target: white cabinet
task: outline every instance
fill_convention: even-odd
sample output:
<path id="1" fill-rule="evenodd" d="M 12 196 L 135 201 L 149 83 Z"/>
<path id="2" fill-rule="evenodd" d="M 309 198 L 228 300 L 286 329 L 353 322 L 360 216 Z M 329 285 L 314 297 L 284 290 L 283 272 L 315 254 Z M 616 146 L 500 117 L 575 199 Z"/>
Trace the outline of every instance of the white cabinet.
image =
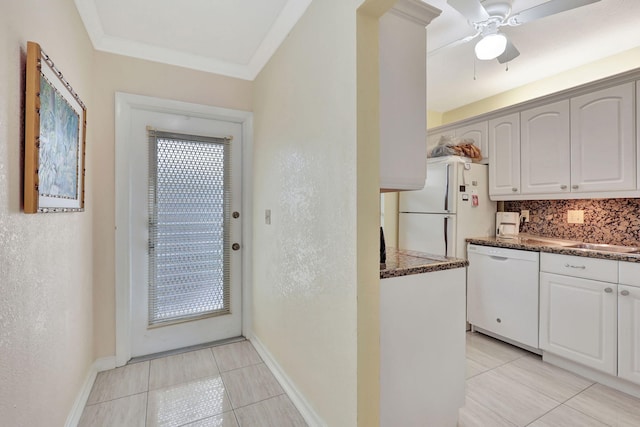
<path id="1" fill-rule="evenodd" d="M 540 268 L 540 348 L 554 354 L 606 373 L 613 375 L 617 375 L 617 284 L 589 278 L 592 271 L 597 279 L 610 279 L 617 283 L 617 261 L 611 261 L 542 253 Z M 572 271 L 576 271 L 575 275 L 568 275 Z M 602 266 L 606 271 L 602 272 Z"/>
<path id="2" fill-rule="evenodd" d="M 454 136 L 458 139 L 469 139 L 473 140 L 474 145 L 480 148 L 483 157 L 482 162 L 484 163 L 488 162 L 489 158 L 488 126 L 488 121 L 483 121 L 481 122 L 475 123 L 454 129 Z"/>
<path id="3" fill-rule="evenodd" d="M 570 128 L 569 101 L 565 100 L 523 111 L 520 116 L 521 132 L 520 146 L 521 150 L 521 194 L 543 194 L 566 193 L 570 192 Z"/>
<path id="4" fill-rule="evenodd" d="M 581 192 L 596 192 L 636 190 L 636 163 L 634 101 L 634 82 L 605 89 L 579 96 L 571 99 L 571 190 Z"/>
<path id="5" fill-rule="evenodd" d="M 380 427 L 411 426 L 432 426 L 453 427 L 457 425 L 458 409 L 464 405 L 465 375 L 465 267 L 421 274 L 382 279 L 380 285 Z"/>
<path id="6" fill-rule="evenodd" d="M 489 196 L 510 195 L 520 194 L 520 122 L 519 113 L 515 113 L 499 118 L 488 121 L 489 163 Z"/>
<path id="7" fill-rule="evenodd" d="M 620 262 L 620 284 L 618 287 L 618 376 L 634 383 L 640 384 L 640 263 Z"/>
<path id="8" fill-rule="evenodd" d="M 440 11 L 418 0 L 399 0 L 395 6 L 379 19 L 379 56 L 380 72 L 379 76 L 380 150 L 380 188 L 387 190 L 414 190 L 423 188 L 426 177 L 426 32 L 425 27 Z"/>

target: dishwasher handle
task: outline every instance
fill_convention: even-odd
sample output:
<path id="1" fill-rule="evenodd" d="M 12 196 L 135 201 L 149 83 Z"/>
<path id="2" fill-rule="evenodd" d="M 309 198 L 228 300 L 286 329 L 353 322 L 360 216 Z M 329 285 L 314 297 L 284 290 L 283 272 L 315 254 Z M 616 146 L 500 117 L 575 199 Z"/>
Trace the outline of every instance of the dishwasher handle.
<path id="1" fill-rule="evenodd" d="M 490 255 L 489 257 L 492 259 L 500 261 L 505 261 L 509 259 L 508 257 L 504 257 L 500 256 Z"/>

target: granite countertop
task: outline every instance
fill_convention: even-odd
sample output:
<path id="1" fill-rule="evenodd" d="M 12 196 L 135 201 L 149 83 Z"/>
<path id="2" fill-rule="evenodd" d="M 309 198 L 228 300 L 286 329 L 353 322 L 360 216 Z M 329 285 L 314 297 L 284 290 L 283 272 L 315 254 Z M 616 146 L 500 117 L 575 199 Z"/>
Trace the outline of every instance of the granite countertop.
<path id="1" fill-rule="evenodd" d="M 632 253 L 624 253 L 610 252 L 591 249 L 572 248 L 567 246 L 582 242 L 564 240 L 532 235 L 520 235 L 519 237 L 511 238 L 486 237 L 468 238 L 465 240 L 469 243 L 486 246 L 550 253 L 577 256 L 640 263 L 640 254 Z"/>
<path id="2" fill-rule="evenodd" d="M 449 257 L 443 257 L 414 251 L 402 250 L 386 247 L 386 264 L 380 264 L 380 279 L 416 274 L 466 267 L 468 264 L 467 260 Z"/>

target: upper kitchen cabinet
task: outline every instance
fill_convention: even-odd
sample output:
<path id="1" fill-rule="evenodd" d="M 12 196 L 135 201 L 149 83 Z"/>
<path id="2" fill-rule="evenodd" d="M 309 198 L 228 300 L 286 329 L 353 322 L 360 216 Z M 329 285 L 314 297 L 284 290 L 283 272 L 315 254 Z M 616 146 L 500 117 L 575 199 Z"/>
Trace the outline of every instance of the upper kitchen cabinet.
<path id="1" fill-rule="evenodd" d="M 565 100 L 523 111 L 520 116 L 521 132 L 520 148 L 521 152 L 520 160 L 521 172 L 521 194 L 548 194 L 569 192 L 571 175 L 570 170 L 571 153 L 570 144 L 570 104 L 568 100 Z"/>
<path id="2" fill-rule="evenodd" d="M 578 96 L 571 99 L 571 191 L 583 193 L 636 190 L 636 163 L 634 101 L 634 82 L 621 85 Z"/>
<path id="3" fill-rule="evenodd" d="M 495 119 L 489 120 L 488 124 L 489 166 L 489 193 L 491 196 L 498 195 L 511 195 L 520 194 L 520 120 L 519 113 L 515 113 Z"/>
<path id="4" fill-rule="evenodd" d="M 426 157 L 427 153 L 426 126 L 426 27 L 441 11 L 418 0 L 399 0 L 391 10 L 379 19 L 379 48 L 380 86 L 379 101 L 380 123 L 380 188 L 384 191 L 415 190 L 423 188 L 426 178 Z"/>
<path id="5" fill-rule="evenodd" d="M 454 132 L 455 137 L 460 140 L 468 139 L 473 140 L 473 144 L 480 149 L 483 156 L 482 163 L 488 163 L 489 159 L 488 125 L 488 121 L 479 122 L 460 127 L 455 129 Z"/>

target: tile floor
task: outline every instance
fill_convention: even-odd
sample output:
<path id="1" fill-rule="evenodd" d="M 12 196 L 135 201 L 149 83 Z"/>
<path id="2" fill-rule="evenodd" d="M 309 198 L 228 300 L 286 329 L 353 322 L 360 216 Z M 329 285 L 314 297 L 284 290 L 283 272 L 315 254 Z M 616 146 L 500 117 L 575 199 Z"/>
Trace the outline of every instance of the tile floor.
<path id="1" fill-rule="evenodd" d="M 467 333 L 467 367 L 466 406 L 460 410 L 458 427 L 510 427 L 519 426 L 542 427 L 640 427 L 640 400 L 628 395 L 542 362 L 541 357 L 489 337 L 476 333 Z"/>
<path id="2" fill-rule="evenodd" d="M 305 422 L 248 340 L 134 363 L 98 374 L 79 423 L 79 427 L 141 427 L 145 426 L 234 427 L 258 426 L 262 427 L 307 426 Z"/>
<path id="3" fill-rule="evenodd" d="M 230 427 L 265 427 L 306 426 L 305 422 L 249 342 L 240 342 L 202 349 L 131 364 L 98 375 L 79 424 L 80 427 L 134 427 L 141 426 Z M 640 427 L 640 400 L 542 362 L 540 357 L 492 338 L 476 333 L 467 333 L 467 371 L 466 404 L 459 412 L 458 427 L 509 427 L 520 426 L 543 427 Z"/>

